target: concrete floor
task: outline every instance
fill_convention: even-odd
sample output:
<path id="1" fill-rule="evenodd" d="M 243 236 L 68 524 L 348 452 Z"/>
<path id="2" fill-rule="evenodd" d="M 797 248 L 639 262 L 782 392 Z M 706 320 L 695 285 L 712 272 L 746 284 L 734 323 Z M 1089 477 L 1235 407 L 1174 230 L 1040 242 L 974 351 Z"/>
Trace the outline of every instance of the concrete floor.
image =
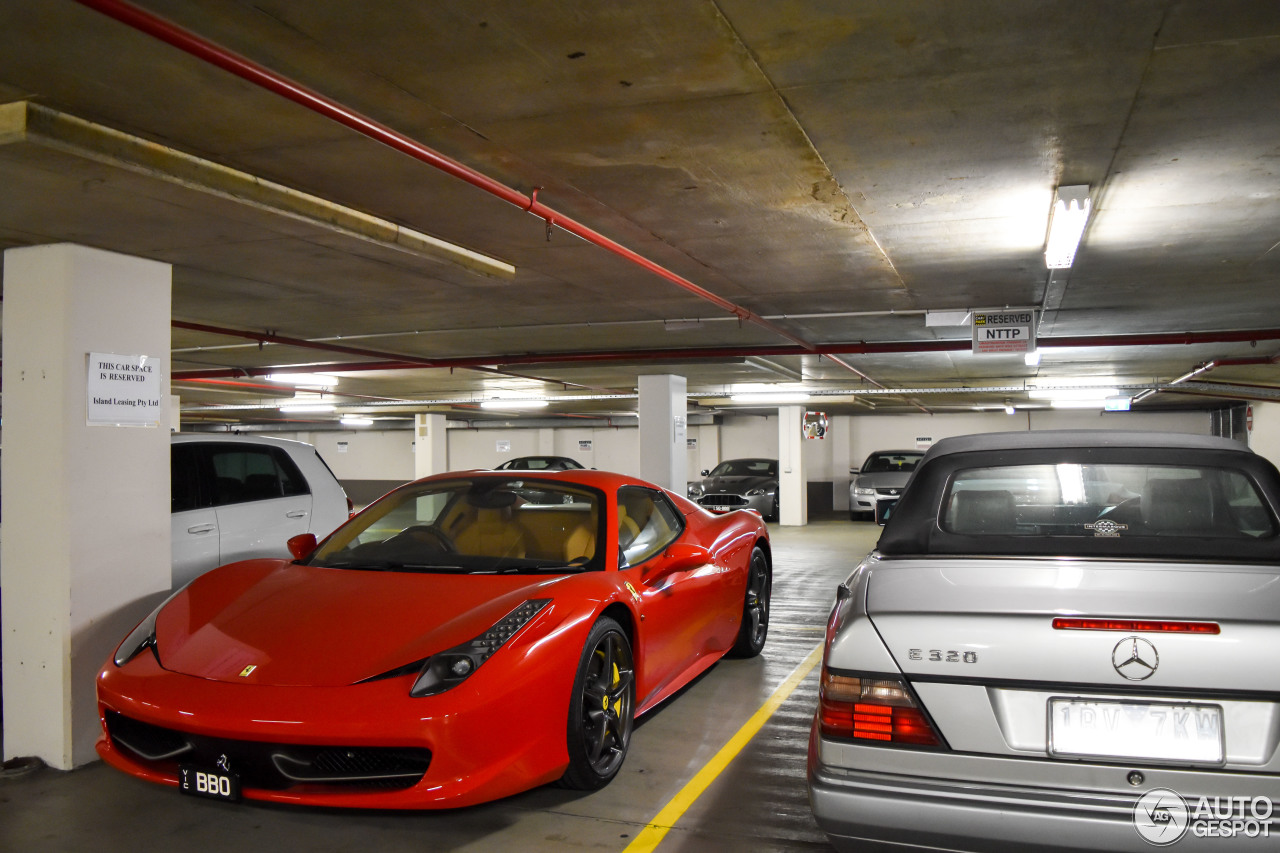
<path id="1" fill-rule="evenodd" d="M 322 810 L 246 803 L 234 805 L 180 796 L 175 791 L 138 781 L 98 763 L 69 773 L 43 769 L 22 777 L 0 778 L 0 851 L 95 851 L 182 850 L 186 853 L 226 853 L 237 850 L 328 851 L 507 851 L 580 850 L 623 851 L 822 641 L 825 622 L 836 586 L 877 539 L 879 529 L 870 524 L 831 520 L 796 529 L 771 526 L 775 556 L 772 624 L 764 653 L 754 660 L 723 660 L 679 696 L 639 721 L 627 759 L 618 777 L 606 789 L 585 795 L 547 787 L 479 807 L 443 812 L 405 813 Z M 675 823 L 657 848 L 662 853 L 697 853 L 830 850 L 809 812 L 804 780 L 807 734 L 816 701 L 818 670 L 814 669 L 729 765 Z"/>

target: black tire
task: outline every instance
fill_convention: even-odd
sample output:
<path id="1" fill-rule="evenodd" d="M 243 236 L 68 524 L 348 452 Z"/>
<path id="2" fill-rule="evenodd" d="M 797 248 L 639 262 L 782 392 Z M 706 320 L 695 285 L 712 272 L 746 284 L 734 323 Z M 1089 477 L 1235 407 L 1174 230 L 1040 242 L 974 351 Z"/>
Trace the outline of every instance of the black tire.
<path id="1" fill-rule="evenodd" d="M 571 696 L 566 740 L 569 764 L 558 784 L 563 787 L 583 791 L 597 790 L 608 784 L 619 771 L 625 758 L 634 722 L 635 684 L 632 651 L 627 635 L 615 620 L 606 616 L 595 623 L 584 645 Z"/>
<path id="2" fill-rule="evenodd" d="M 764 648 L 768 630 L 771 589 L 771 567 L 763 549 L 756 547 L 752 553 L 749 567 L 747 588 L 744 597 L 743 615 L 737 640 L 727 656 L 738 658 L 756 657 Z"/>

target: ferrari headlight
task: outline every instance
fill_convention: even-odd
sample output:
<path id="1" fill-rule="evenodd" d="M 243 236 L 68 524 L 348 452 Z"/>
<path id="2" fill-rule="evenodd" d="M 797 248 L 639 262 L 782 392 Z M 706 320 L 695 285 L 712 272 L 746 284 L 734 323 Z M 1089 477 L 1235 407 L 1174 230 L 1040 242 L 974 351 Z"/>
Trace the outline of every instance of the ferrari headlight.
<path id="1" fill-rule="evenodd" d="M 116 666 L 123 666 L 138 655 L 145 649 L 150 648 L 159 663 L 159 654 L 156 642 L 156 623 L 159 612 L 179 593 L 175 592 L 167 598 L 134 628 L 119 645 L 114 655 L 113 660 Z"/>
<path id="2" fill-rule="evenodd" d="M 503 645 L 550 603 L 551 599 L 536 599 L 523 602 L 481 635 L 466 643 L 436 654 L 427 659 L 411 689 L 410 695 L 414 697 L 432 696 L 445 691 L 460 683 L 472 674 Z"/>

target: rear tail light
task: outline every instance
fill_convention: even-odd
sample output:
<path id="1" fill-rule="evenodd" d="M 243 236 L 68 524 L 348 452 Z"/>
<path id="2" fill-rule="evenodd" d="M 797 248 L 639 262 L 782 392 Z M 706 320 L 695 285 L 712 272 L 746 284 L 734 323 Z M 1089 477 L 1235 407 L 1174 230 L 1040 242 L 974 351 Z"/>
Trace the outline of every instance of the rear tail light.
<path id="1" fill-rule="evenodd" d="M 835 675 L 823 669 L 820 691 L 820 727 L 823 735 L 872 742 L 934 746 L 942 746 L 940 739 L 901 678 L 873 678 Z"/>
<path id="2" fill-rule="evenodd" d="M 1115 631 L 1140 633 L 1151 632 L 1167 632 L 1217 635 L 1221 633 L 1220 626 L 1214 622 L 1093 618 L 1080 617 L 1076 618 L 1059 617 L 1052 620 L 1052 628 L 1059 630 Z"/>

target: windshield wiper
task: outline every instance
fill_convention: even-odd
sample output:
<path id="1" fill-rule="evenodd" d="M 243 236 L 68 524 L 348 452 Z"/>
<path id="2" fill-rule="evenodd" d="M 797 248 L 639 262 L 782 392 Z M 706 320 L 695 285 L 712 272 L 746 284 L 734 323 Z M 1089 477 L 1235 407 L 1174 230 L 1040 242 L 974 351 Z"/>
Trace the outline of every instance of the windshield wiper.
<path id="1" fill-rule="evenodd" d="M 340 569 L 378 571 L 415 570 L 420 571 L 460 571 L 463 567 L 451 565 L 423 564 L 389 560 L 350 560 L 348 561 L 333 561 L 320 564 L 320 567 Z"/>
<path id="2" fill-rule="evenodd" d="M 586 570 L 587 566 L 581 565 L 550 564 L 552 565 L 528 566 L 512 566 L 493 569 L 491 573 L 500 574 L 534 574 L 548 572 L 576 573 Z"/>

